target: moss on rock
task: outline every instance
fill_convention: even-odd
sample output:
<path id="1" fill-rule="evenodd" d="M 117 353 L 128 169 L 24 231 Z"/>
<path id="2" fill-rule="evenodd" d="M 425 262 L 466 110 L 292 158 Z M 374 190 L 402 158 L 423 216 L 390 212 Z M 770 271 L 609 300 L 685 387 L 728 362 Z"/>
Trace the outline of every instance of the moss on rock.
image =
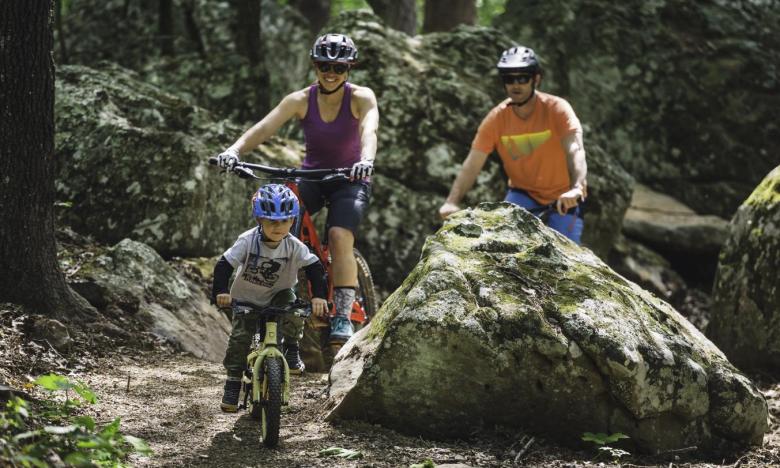
<path id="1" fill-rule="evenodd" d="M 340 353 L 331 373 L 332 417 L 363 419 L 415 434 L 462 437 L 483 425 L 502 424 L 546 434 L 565 443 L 574 443 L 584 431 L 628 434 L 638 450 L 652 453 L 695 445 L 705 449 L 727 449 L 760 442 L 768 428 L 766 403 L 753 384 L 738 372 L 709 340 L 666 303 L 611 271 L 599 258 L 545 227 L 525 210 L 503 203 L 487 203 L 449 218 L 438 232 L 427 240 L 419 263 L 400 288 L 386 302 L 368 328 L 361 331 Z"/>

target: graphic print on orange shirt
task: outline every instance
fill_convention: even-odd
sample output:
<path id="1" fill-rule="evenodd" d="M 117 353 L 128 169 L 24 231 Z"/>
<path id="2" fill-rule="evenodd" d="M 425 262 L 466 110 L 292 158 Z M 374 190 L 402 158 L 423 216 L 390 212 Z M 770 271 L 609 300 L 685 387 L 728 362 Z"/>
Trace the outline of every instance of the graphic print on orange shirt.
<path id="1" fill-rule="evenodd" d="M 540 132 L 512 135 L 501 135 L 500 141 L 513 161 L 530 156 L 534 150 L 546 142 L 551 137 L 552 133 L 550 129 Z"/>

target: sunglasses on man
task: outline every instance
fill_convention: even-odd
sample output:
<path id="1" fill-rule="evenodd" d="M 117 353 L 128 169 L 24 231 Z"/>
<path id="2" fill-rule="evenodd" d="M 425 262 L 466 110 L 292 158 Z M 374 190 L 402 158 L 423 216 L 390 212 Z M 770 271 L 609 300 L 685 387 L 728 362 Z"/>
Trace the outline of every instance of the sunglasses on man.
<path id="1" fill-rule="evenodd" d="M 527 84 L 533 79 L 533 75 L 529 74 L 501 74 L 501 79 L 505 85 L 510 85 L 515 83 L 522 84 Z"/>
<path id="2" fill-rule="evenodd" d="M 316 62 L 316 65 L 319 71 L 323 73 L 333 72 L 337 74 L 343 74 L 349 69 L 349 65 L 341 63 L 320 62 Z"/>

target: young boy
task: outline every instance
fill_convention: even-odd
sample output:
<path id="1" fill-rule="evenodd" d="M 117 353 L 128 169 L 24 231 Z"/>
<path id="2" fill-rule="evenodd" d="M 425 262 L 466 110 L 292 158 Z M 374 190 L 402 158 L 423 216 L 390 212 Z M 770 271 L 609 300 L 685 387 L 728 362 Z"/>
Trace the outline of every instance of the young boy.
<path id="1" fill-rule="evenodd" d="M 300 210 L 299 200 L 288 187 L 278 184 L 269 184 L 259 188 L 252 198 L 252 210 L 258 226 L 241 234 L 233 246 L 225 252 L 215 266 L 212 296 L 218 307 L 230 307 L 232 300 L 252 303 L 258 306 L 276 305 L 281 306 L 294 302 L 296 297 L 292 288 L 296 285 L 299 268 L 304 268 L 307 276 L 312 285 L 312 312 L 320 316 L 326 313 L 327 284 L 324 269 L 318 258 L 299 240 L 288 233 Z M 221 406 L 223 412 L 237 412 L 242 375 L 246 365 L 246 359 L 259 317 L 257 312 L 232 316 L 232 329 L 223 363 L 227 374 Z M 281 334 L 284 341 L 283 352 L 292 373 L 301 374 L 305 367 L 300 358 L 298 342 L 303 335 L 304 320 L 296 315 L 288 314 L 283 317 L 280 323 Z M 238 272 L 228 293 L 228 280 L 236 267 Z"/>

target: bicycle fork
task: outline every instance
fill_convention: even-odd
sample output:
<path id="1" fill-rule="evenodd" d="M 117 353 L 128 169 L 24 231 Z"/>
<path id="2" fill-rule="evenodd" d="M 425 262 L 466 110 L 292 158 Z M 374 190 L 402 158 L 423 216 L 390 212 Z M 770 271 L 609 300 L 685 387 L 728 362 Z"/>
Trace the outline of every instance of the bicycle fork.
<path id="1" fill-rule="evenodd" d="M 265 323 L 266 328 L 265 337 L 261 347 L 250 353 L 247 357 L 247 363 L 252 369 L 252 403 L 258 405 L 262 405 L 261 396 L 267 392 L 267 379 L 263 379 L 261 388 L 260 378 L 264 362 L 268 358 L 279 358 L 283 364 L 284 368 L 284 372 L 282 394 L 282 405 L 289 405 L 289 385 L 290 379 L 289 366 L 277 345 L 277 321 L 270 320 Z"/>

